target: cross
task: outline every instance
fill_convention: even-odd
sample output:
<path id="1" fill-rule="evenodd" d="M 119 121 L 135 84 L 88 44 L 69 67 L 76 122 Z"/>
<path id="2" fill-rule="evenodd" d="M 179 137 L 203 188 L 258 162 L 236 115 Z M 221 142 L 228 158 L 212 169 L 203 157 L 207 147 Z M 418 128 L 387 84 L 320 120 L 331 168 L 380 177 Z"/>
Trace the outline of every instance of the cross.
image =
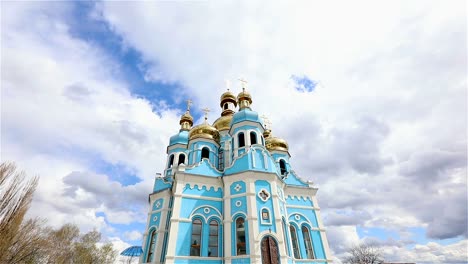
<path id="1" fill-rule="evenodd" d="M 265 125 L 265 127 L 271 128 L 270 127 L 272 123 L 271 122 L 266 115 L 262 115 L 261 117 L 264 121 Z"/>
<path id="2" fill-rule="evenodd" d="M 207 116 L 209 111 L 210 113 L 210 109 L 209 108 L 205 108 L 201 110 L 205 113 L 205 120 L 207 120 Z"/>
<path id="3" fill-rule="evenodd" d="M 227 79 L 226 78 L 225 83 L 226 87 L 229 92 L 231 86 L 231 82 Z"/>
<path id="4" fill-rule="evenodd" d="M 245 79 L 241 78 L 237 79 L 242 83 L 242 87 L 244 91 L 246 87 L 245 88 L 247 81 Z"/>
<path id="5" fill-rule="evenodd" d="M 187 101 L 186 99 L 187 107 L 187 111 L 191 110 L 190 109 L 190 105 L 192 104 L 192 100 L 188 99 Z"/>

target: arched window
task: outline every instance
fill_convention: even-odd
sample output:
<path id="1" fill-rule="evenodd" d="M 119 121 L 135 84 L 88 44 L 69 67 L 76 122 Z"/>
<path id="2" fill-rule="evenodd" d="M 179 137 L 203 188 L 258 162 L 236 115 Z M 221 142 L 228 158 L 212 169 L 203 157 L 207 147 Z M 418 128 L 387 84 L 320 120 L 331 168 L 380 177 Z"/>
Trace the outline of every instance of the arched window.
<path id="1" fill-rule="evenodd" d="M 236 255 L 245 255 L 246 253 L 246 243 L 245 234 L 246 236 L 245 229 L 245 221 L 243 217 L 239 217 L 236 221 Z"/>
<path id="2" fill-rule="evenodd" d="M 149 243 L 150 243 L 148 249 L 148 253 L 147 257 L 146 262 L 151 262 L 155 251 L 156 243 L 156 230 L 153 230 L 151 233 Z"/>
<path id="3" fill-rule="evenodd" d="M 242 132 L 238 134 L 238 144 L 239 148 L 242 147 L 246 146 L 245 145 L 245 140 L 244 133 Z"/>
<path id="4" fill-rule="evenodd" d="M 180 154 L 179 157 L 178 161 L 178 165 L 186 163 L 185 162 L 185 154 Z"/>
<path id="5" fill-rule="evenodd" d="M 190 256 L 200 256 L 201 251 L 200 250 L 201 239 L 202 229 L 202 223 L 200 219 L 194 219 L 192 222 L 192 228 L 191 245 Z"/>
<path id="6" fill-rule="evenodd" d="M 228 103 L 225 103 L 223 107 L 225 111 L 226 110 L 228 109 Z"/>
<path id="7" fill-rule="evenodd" d="M 291 256 L 290 248 L 289 245 L 287 238 L 287 228 L 285 219 L 283 217 L 282 222 L 283 228 L 283 232 L 285 244 L 285 246 L 287 250 L 287 255 L 290 256 Z"/>
<path id="8" fill-rule="evenodd" d="M 209 228 L 208 257 L 218 257 L 219 248 L 218 243 L 219 245 L 218 235 L 219 237 L 219 228 L 218 223 L 216 220 L 212 220 L 211 222 L 210 220 Z"/>
<path id="9" fill-rule="evenodd" d="M 309 229 L 305 226 L 302 226 L 302 232 L 304 240 L 305 247 L 307 258 L 308 259 L 315 259 L 315 256 L 313 250 L 313 246 L 311 240 Z"/>
<path id="10" fill-rule="evenodd" d="M 174 156 L 172 153 L 169 158 L 168 168 L 171 168 L 174 162 Z"/>
<path id="11" fill-rule="evenodd" d="M 280 167 L 281 175 L 285 175 L 287 173 L 286 164 L 286 163 L 282 158 L 279 162 Z"/>
<path id="12" fill-rule="evenodd" d="M 201 155 L 201 159 L 207 158 L 208 159 L 209 159 L 209 155 L 210 153 L 209 148 L 205 147 L 203 149 L 202 147 Z"/>
<path id="13" fill-rule="evenodd" d="M 290 228 L 290 229 L 292 244 L 293 248 L 294 258 L 299 259 L 300 259 L 300 254 L 298 241 L 297 236 L 296 229 L 291 223 Z"/>
<path id="14" fill-rule="evenodd" d="M 257 144 L 257 135 L 256 133 L 252 131 L 251 133 L 250 131 L 250 139 L 251 145 Z"/>

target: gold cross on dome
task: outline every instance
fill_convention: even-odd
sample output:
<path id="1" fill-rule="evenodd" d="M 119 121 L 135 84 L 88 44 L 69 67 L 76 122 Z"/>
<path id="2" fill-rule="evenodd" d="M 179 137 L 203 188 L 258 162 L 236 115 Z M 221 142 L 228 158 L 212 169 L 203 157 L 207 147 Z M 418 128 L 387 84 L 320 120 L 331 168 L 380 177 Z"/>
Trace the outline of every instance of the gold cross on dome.
<path id="1" fill-rule="evenodd" d="M 205 113 L 205 120 L 207 120 L 207 116 L 210 111 L 210 109 L 209 108 L 205 108 L 201 110 Z"/>
<path id="2" fill-rule="evenodd" d="M 247 82 L 244 78 L 239 78 L 238 80 L 240 81 L 242 85 L 242 89 L 245 90 Z"/>
<path id="3" fill-rule="evenodd" d="M 226 79 L 225 78 L 225 83 L 227 91 L 229 91 L 231 86 L 231 84 L 230 80 Z"/>
<path id="4" fill-rule="evenodd" d="M 265 126 L 266 127 L 270 128 L 272 123 L 271 122 L 267 116 L 266 115 L 262 115 L 261 118 L 263 119 Z"/>
<path id="5" fill-rule="evenodd" d="M 191 104 L 192 106 L 192 100 L 188 99 L 187 101 L 186 99 L 187 107 L 187 111 L 191 110 L 190 109 Z"/>

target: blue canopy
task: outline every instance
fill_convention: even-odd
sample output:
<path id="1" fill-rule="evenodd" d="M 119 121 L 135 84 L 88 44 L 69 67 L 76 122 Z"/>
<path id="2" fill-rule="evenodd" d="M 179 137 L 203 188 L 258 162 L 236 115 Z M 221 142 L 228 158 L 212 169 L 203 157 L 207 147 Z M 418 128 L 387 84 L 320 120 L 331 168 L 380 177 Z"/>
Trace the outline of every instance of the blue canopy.
<path id="1" fill-rule="evenodd" d="M 131 246 L 120 253 L 120 255 L 127 256 L 136 257 L 134 256 L 139 256 L 143 253 L 142 248 L 141 246 Z"/>

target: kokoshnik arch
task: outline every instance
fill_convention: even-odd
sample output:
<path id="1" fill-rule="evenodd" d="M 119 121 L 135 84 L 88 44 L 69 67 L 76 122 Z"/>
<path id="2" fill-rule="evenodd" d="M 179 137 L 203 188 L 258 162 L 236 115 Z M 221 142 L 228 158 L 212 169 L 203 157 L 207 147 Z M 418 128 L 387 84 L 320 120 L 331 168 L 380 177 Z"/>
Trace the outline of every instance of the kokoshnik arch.
<path id="1" fill-rule="evenodd" d="M 304 181 L 292 169 L 289 162 L 290 156 L 287 142 L 272 135 L 270 127 L 266 127 L 259 114 L 251 109 L 252 99 L 250 94 L 244 89 L 237 97 L 228 90 L 220 98 L 221 115 L 211 126 L 207 121 L 206 115 L 203 123 L 194 127 L 189 105 L 180 120 L 181 127 L 179 133 L 171 137 L 167 150 L 167 162 L 163 177 L 156 177 L 153 192 L 149 196 L 149 208 L 147 226 L 143 239 L 143 252 L 139 263 L 227 263 L 265 263 L 269 264 L 284 263 L 331 263 L 331 256 L 316 197 L 317 188 L 312 186 L 312 182 Z"/>

